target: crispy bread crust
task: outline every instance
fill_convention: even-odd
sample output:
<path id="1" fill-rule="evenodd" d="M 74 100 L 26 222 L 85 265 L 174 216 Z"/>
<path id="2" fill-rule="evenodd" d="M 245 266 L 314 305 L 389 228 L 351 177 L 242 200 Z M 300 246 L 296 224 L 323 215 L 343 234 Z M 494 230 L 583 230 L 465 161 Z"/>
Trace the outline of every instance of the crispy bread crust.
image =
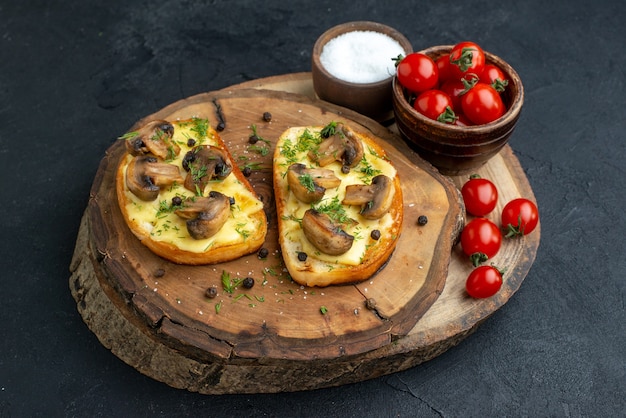
<path id="1" fill-rule="evenodd" d="M 267 231 L 267 222 L 265 212 L 262 208 L 250 216 L 257 226 L 245 240 L 236 244 L 228 243 L 222 244 L 216 243 L 207 250 L 202 252 L 196 252 L 183 249 L 173 243 L 153 239 L 152 234 L 137 221 L 132 219 L 127 209 L 130 202 L 129 192 L 125 179 L 125 173 L 129 158 L 129 154 L 125 153 L 120 160 L 116 175 L 116 188 L 118 203 L 124 219 L 130 230 L 140 241 L 144 245 L 157 255 L 175 263 L 193 265 L 212 264 L 234 260 L 257 250 L 263 245 Z M 214 139 L 229 158 L 232 166 L 231 176 L 235 176 L 239 183 L 256 197 L 258 196 L 233 159 L 224 142 L 213 128 L 209 126 L 209 135 L 213 135 Z M 194 240 L 189 237 L 184 239 Z"/>
<path id="2" fill-rule="evenodd" d="M 395 189 L 392 205 L 389 212 L 393 220 L 392 226 L 389 230 L 381 231 L 381 237 L 376 244 L 368 248 L 360 264 L 356 265 L 335 264 L 330 267 L 328 262 L 315 258 L 315 254 L 308 254 L 306 261 L 299 261 L 297 254 L 301 249 L 298 243 L 287 239 L 286 226 L 283 215 L 288 216 L 287 203 L 291 191 L 281 185 L 282 172 L 275 167 L 273 171 L 274 191 L 278 216 L 279 242 L 284 262 L 293 280 L 302 285 L 324 287 L 330 285 L 355 283 L 363 281 L 373 276 L 388 260 L 392 254 L 401 231 L 403 216 L 403 200 L 400 180 L 397 174 L 393 179 L 393 185 Z M 375 151 L 378 155 L 385 156 L 385 150 L 371 138 L 362 134 L 357 134 L 365 145 Z M 290 135 L 293 129 L 302 129 L 300 128 L 292 128 L 282 133 L 279 144 Z M 279 151 L 279 145 L 275 152 L 275 162 Z M 310 127 L 311 130 L 318 130 L 322 127 Z M 304 160 L 305 165 L 310 162 Z"/>

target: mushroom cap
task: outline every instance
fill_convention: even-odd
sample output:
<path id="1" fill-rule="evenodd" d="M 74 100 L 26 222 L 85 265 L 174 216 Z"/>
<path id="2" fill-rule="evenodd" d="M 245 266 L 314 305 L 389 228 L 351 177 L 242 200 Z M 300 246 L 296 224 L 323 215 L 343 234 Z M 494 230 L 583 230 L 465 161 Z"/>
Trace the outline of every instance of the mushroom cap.
<path id="1" fill-rule="evenodd" d="M 184 183 L 185 188 L 195 193 L 199 190 L 202 192 L 210 181 L 215 178 L 220 179 L 226 178 L 232 171 L 232 165 L 224 150 L 214 146 L 208 145 L 199 145 L 187 152 L 183 159 L 183 167 L 188 173 Z"/>
<path id="2" fill-rule="evenodd" d="M 345 151 L 343 156 L 344 166 L 354 167 L 360 162 L 363 157 L 364 153 L 363 147 L 361 142 L 351 128 L 345 125 L 341 124 L 341 132 L 344 134 L 346 142 L 345 145 Z"/>
<path id="3" fill-rule="evenodd" d="M 127 167 L 126 176 L 126 183 L 130 191 L 136 196 L 142 200 L 147 201 L 152 201 L 157 198 L 161 187 L 170 185 L 175 182 L 182 182 L 183 179 L 177 166 L 167 163 L 159 162 L 156 157 L 149 155 L 142 155 L 133 157 Z"/>
<path id="4" fill-rule="evenodd" d="M 332 255 L 339 255 L 348 251 L 352 246 L 354 240 L 354 236 L 350 235 L 333 222 L 328 215 L 320 212 L 314 209 L 308 209 L 304 214 L 302 221 L 302 227 L 305 237 L 320 251 Z"/>
<path id="5" fill-rule="evenodd" d="M 338 124 L 338 129 L 335 130 L 334 134 L 324 140 L 314 149 L 308 152 L 308 156 L 311 160 L 317 162 L 319 166 L 323 167 L 336 161 L 342 162 L 342 170 L 347 171 L 358 164 L 363 156 L 363 147 L 361 141 L 355 134 L 353 130 L 344 124 Z"/>
<path id="6" fill-rule="evenodd" d="M 347 186 L 345 195 L 342 203 L 346 205 L 361 205 L 360 215 L 367 219 L 378 219 L 383 216 L 388 212 L 392 205 L 395 192 L 395 188 L 392 179 L 384 175 L 377 175 L 372 180 L 371 185 L 363 185 L 359 184 Z"/>
<path id="7" fill-rule="evenodd" d="M 184 201 L 183 208 L 174 211 L 177 215 L 186 220 L 187 229 L 191 237 L 198 240 L 209 238 L 214 235 L 221 229 L 228 219 L 230 215 L 230 198 L 223 194 L 212 190 L 207 197 L 198 197 Z"/>
<path id="8" fill-rule="evenodd" d="M 304 164 L 298 163 L 294 163 L 287 169 L 287 179 L 290 190 L 295 195 L 297 199 L 305 203 L 311 203 L 319 201 L 323 198 L 327 188 L 333 188 L 337 187 L 341 184 L 341 180 L 335 176 L 335 174 L 331 169 L 307 168 Z"/>
<path id="9" fill-rule="evenodd" d="M 146 123 L 130 135 L 130 138 L 126 140 L 126 149 L 132 156 L 151 154 L 163 160 L 172 159 L 180 153 L 180 148 L 172 139 L 174 132 L 174 127 L 170 122 L 163 120 L 154 120 Z"/>

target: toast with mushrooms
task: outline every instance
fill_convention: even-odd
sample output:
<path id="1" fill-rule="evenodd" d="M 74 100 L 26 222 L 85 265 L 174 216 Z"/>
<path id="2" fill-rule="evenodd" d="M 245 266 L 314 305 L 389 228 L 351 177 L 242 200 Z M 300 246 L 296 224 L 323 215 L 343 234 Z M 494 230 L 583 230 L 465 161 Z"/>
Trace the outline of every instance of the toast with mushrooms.
<path id="1" fill-rule="evenodd" d="M 302 285 L 323 287 L 328 285 L 360 282 L 371 277 L 387 262 L 393 251 L 401 231 L 403 216 L 402 190 L 397 172 L 381 146 L 372 138 L 344 124 L 333 122 L 326 126 L 295 127 L 288 129 L 280 136 L 274 153 L 273 182 L 278 217 L 279 241 L 284 262 L 292 279 Z"/>
<path id="2" fill-rule="evenodd" d="M 129 228 L 140 241 L 156 254 L 175 263 L 193 265 L 218 263 L 236 259 L 259 249 L 265 240 L 267 225 L 263 204 L 234 161 L 222 140 L 206 119 L 194 118 L 172 122 L 157 120 L 148 122 L 136 130 L 125 134 L 121 139 L 125 141 L 126 151 L 119 164 L 116 176 L 116 188 L 119 206 Z"/>

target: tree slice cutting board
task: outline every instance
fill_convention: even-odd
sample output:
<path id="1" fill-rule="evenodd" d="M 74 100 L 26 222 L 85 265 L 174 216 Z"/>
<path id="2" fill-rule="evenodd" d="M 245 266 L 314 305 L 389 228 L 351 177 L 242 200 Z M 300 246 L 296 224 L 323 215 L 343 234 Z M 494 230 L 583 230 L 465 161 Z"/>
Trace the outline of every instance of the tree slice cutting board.
<path id="1" fill-rule="evenodd" d="M 457 187 L 463 180 L 444 177 L 413 153 L 395 133 L 360 115 L 313 98 L 309 73 L 258 80 L 236 88 L 196 96 L 173 104 L 146 118 L 181 119 L 193 116 L 207 117 L 214 126 L 223 121 L 225 128 L 221 133 L 232 154 L 243 162 L 259 163 L 249 180 L 266 203 L 270 228 L 266 244 L 271 256 L 261 261 L 255 254 L 221 265 L 193 267 L 172 264 L 154 255 L 130 233 L 115 202 L 114 173 L 124 149 L 120 140 L 112 145 L 102 161 L 91 191 L 90 201 L 82 221 L 71 269 L 70 287 L 84 321 L 106 347 L 137 370 L 171 386 L 209 394 L 271 392 L 313 389 L 360 381 L 407 368 L 434 357 L 460 341 L 514 294 L 534 260 L 540 233 L 504 244 L 496 262 L 506 264 L 510 273 L 500 293 L 489 300 L 477 301 L 466 298 L 462 287 L 471 267 L 454 244 L 465 218 Z M 259 135 L 271 142 L 288 126 L 323 125 L 333 120 L 343 121 L 380 139 L 403 179 L 405 218 L 401 239 L 388 264 L 376 276 L 357 285 L 307 289 L 290 281 L 283 269 L 278 251 L 271 179 L 271 151 L 266 156 L 249 150 L 247 139 L 254 124 Z M 496 179 L 504 197 L 533 194 L 510 148 L 506 148 L 479 171 L 487 177 Z M 210 285 L 220 286 L 223 271 L 235 277 L 255 276 L 256 287 L 209 299 L 203 294 Z M 429 222 L 424 226 L 417 226 L 418 216 L 427 215 Z M 272 122 L 262 121 L 263 112 L 271 112 Z M 367 309 L 366 300 L 375 300 L 375 309 Z"/>

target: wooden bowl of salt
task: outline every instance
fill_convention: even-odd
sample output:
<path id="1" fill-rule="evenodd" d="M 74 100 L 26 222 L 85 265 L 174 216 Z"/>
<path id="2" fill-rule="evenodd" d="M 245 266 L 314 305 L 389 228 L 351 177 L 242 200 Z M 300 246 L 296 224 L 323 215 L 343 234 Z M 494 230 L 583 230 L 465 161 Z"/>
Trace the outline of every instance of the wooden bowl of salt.
<path id="1" fill-rule="evenodd" d="M 331 28 L 319 37 L 313 47 L 312 60 L 312 76 L 315 93 L 321 99 L 350 109 L 383 123 L 393 118 L 392 105 L 392 81 L 395 74 L 395 59 L 400 55 L 406 55 L 413 52 L 412 45 L 405 36 L 393 28 L 376 22 L 365 21 L 347 22 Z"/>

